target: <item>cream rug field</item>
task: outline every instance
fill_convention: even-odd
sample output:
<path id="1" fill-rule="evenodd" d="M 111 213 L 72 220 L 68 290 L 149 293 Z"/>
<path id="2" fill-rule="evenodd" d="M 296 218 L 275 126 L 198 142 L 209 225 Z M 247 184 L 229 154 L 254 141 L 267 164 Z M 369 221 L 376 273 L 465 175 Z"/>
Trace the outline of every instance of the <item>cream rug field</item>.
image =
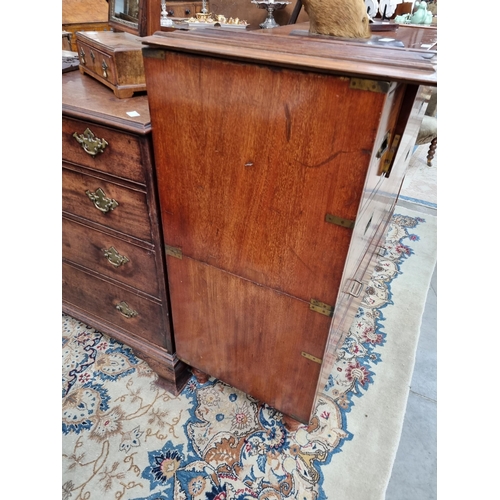
<path id="1" fill-rule="evenodd" d="M 286 499 L 383 500 L 400 437 L 425 299 L 436 260 L 436 218 L 397 206 L 387 234 L 386 255 L 380 258 L 364 299 L 310 423 L 294 432 L 287 432 L 281 421 L 281 414 L 214 378 L 201 386 L 193 377 L 179 396 L 175 397 L 155 385 L 156 374 L 126 346 L 64 314 L 62 318 L 62 500 L 161 499 L 212 500 L 235 499 L 281 500 Z"/>

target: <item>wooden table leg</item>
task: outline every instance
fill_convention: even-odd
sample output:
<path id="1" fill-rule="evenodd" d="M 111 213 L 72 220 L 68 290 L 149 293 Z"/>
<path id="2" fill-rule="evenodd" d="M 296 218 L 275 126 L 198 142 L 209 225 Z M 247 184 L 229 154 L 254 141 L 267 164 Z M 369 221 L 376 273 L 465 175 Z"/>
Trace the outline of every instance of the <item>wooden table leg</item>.
<path id="1" fill-rule="evenodd" d="M 286 429 L 290 432 L 296 431 L 299 427 L 299 426 L 303 425 L 302 423 L 295 419 L 287 415 L 283 414 L 283 418 L 282 419 Z"/>
<path id="2" fill-rule="evenodd" d="M 428 151 L 427 160 L 427 164 L 429 167 L 432 166 L 432 161 L 434 157 L 437 146 L 437 137 L 431 141 L 430 146 Z"/>
<path id="3" fill-rule="evenodd" d="M 207 382 L 209 378 L 209 375 L 195 368 L 191 368 L 191 370 L 196 379 L 197 379 L 198 383 L 203 384 Z"/>

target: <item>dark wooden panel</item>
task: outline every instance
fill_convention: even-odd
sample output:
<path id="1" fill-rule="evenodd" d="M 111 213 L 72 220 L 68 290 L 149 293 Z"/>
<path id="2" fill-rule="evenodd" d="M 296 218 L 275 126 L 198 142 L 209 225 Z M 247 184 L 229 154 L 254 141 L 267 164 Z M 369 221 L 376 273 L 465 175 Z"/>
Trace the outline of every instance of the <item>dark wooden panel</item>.
<path id="1" fill-rule="evenodd" d="M 165 336 L 170 333 L 166 320 L 168 313 L 158 301 L 150 300 L 115 284 L 88 273 L 63 261 L 62 268 L 62 289 L 63 301 L 76 306 L 97 318 L 101 318 L 114 324 L 118 327 L 136 337 L 141 338 L 161 347 L 167 347 Z M 126 302 L 130 308 L 137 312 L 137 316 L 128 318 L 121 314 L 116 307 L 122 301 Z"/>
<path id="2" fill-rule="evenodd" d="M 62 254 L 64 259 L 72 261 L 82 266 L 86 267 L 113 279 L 117 280 L 158 298 L 160 292 L 156 266 L 156 255 L 153 250 L 135 245 L 128 242 L 74 221 L 63 218 L 62 225 Z M 103 250 L 109 250 L 112 246 L 120 255 L 125 257 L 129 260 L 118 267 L 112 264 L 105 256 Z"/>
<path id="3" fill-rule="evenodd" d="M 149 218 L 147 201 L 145 192 L 131 189 L 98 177 L 87 175 L 81 172 L 63 168 L 63 190 L 62 207 L 63 211 L 74 214 L 92 221 L 147 241 L 152 241 L 150 218 Z M 98 188 L 103 190 L 107 198 L 118 202 L 118 206 L 113 210 L 105 213 L 97 209 L 87 195 L 86 190 L 95 193 Z"/>
<path id="4" fill-rule="evenodd" d="M 361 118 L 381 115 L 385 102 L 385 94 L 349 89 L 349 80 L 311 73 L 298 74 L 291 71 L 167 53 L 165 60 L 145 59 L 146 64 L 160 76 L 149 81 L 152 118 L 159 132 L 154 143 L 156 157 L 164 159 L 157 172 L 162 210 L 164 236 L 167 244 L 180 248 L 188 256 L 308 301 L 313 297 L 331 304 L 335 299 L 353 230 L 324 222 L 327 212 L 349 220 L 355 220 L 377 132 L 372 120 Z M 351 120 L 352 128 L 344 127 Z"/>
<path id="5" fill-rule="evenodd" d="M 193 366 L 222 380 L 304 422 L 308 421 L 320 368 L 320 364 L 301 356 L 302 350 L 317 357 L 322 358 L 331 318 L 310 310 L 308 303 L 251 282 L 188 258 L 178 259 L 168 256 L 167 261 L 171 291 L 172 315 L 178 356 Z"/>

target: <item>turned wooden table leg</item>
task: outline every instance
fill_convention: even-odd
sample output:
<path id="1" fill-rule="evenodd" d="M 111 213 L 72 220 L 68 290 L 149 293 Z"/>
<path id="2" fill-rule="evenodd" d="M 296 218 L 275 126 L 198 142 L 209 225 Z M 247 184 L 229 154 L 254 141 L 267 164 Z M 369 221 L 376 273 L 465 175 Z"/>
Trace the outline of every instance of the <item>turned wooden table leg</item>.
<path id="1" fill-rule="evenodd" d="M 431 141 L 430 146 L 428 151 L 427 160 L 427 164 L 429 167 L 432 166 L 432 161 L 434 157 L 437 146 L 437 137 Z"/>
<path id="2" fill-rule="evenodd" d="M 196 379 L 197 379 L 198 383 L 203 384 L 207 382 L 209 378 L 209 375 L 195 368 L 191 368 L 191 370 Z"/>

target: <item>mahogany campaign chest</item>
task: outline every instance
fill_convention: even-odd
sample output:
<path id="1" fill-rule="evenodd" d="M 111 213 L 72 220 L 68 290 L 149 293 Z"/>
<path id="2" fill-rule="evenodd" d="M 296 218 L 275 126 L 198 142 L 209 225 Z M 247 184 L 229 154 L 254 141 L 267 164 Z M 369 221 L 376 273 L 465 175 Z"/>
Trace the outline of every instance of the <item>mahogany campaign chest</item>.
<path id="1" fill-rule="evenodd" d="M 172 392 L 178 393 L 190 375 L 185 364 L 176 357 L 174 339 L 171 324 L 162 235 L 159 219 L 149 114 L 147 98 L 143 96 L 127 99 L 117 99 L 110 90 L 96 81 L 77 72 L 64 73 L 62 79 L 62 294 L 64 312 L 127 344 L 159 374 L 161 383 Z"/>
<path id="2" fill-rule="evenodd" d="M 337 347 L 345 337 L 367 288 L 373 265 L 384 249 L 380 245 L 395 205 L 426 103 L 426 86 L 436 84 L 434 54 L 422 51 L 404 50 L 302 36 L 284 37 L 210 30 L 160 33 L 145 38 L 144 62 L 153 131 L 153 140 L 177 354 L 185 363 L 238 388 L 300 422 L 308 423 L 316 400 L 335 362 Z"/>

